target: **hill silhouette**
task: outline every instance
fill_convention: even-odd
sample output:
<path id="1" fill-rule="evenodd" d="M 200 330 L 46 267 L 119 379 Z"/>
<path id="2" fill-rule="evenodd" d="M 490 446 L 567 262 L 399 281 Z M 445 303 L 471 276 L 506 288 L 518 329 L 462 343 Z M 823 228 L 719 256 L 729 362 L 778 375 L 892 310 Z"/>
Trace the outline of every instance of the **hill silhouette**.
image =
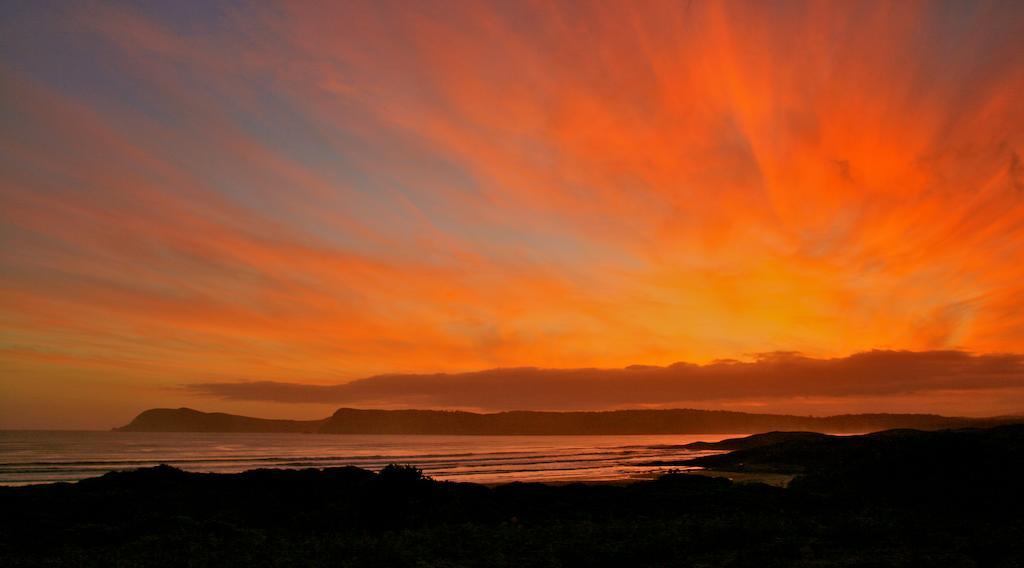
<path id="1" fill-rule="evenodd" d="M 176 409 L 150 409 L 141 413 L 127 425 L 114 430 L 121 431 L 152 432 L 249 432 L 253 433 L 290 432 L 317 432 L 324 420 L 303 421 L 266 419 L 249 417 L 216 412 L 212 413 L 203 412 L 187 408 Z"/>
<path id="2" fill-rule="evenodd" d="M 772 443 L 734 444 L 735 451 L 680 461 L 669 465 L 699 466 L 719 471 L 798 474 L 793 483 L 796 487 L 833 494 L 888 494 L 890 498 L 906 498 L 911 494 L 920 496 L 949 491 L 953 496 L 959 493 L 954 486 L 979 487 L 1021 487 L 1019 474 L 1024 470 L 1024 425 L 1007 425 L 988 429 L 966 429 L 929 432 L 907 429 L 889 430 L 858 436 L 808 435 L 804 433 L 771 433 Z M 716 449 L 728 449 L 729 444 L 723 444 Z"/>
<path id="3" fill-rule="evenodd" d="M 969 418 L 919 414 L 856 414 L 819 417 L 689 409 L 629 410 L 586 412 L 513 411 L 493 413 L 427 410 L 372 410 L 341 408 L 328 418 L 308 421 L 262 419 L 221 413 L 207 413 L 185 408 L 173 409 L 152 409 L 143 412 L 127 425 L 116 429 L 122 431 L 168 432 L 300 432 L 335 434 L 478 435 L 594 435 L 726 433 L 747 434 L 777 430 L 858 433 L 897 428 L 912 428 L 922 430 L 991 426 L 1024 421 L 1022 417 Z"/>

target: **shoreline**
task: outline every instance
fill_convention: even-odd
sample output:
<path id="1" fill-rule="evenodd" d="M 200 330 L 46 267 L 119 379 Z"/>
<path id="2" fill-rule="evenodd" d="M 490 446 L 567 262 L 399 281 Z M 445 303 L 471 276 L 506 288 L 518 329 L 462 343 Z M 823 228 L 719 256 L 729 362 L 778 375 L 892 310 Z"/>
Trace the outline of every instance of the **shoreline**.
<path id="1" fill-rule="evenodd" d="M 415 467 L 390 465 L 377 472 L 355 467 L 316 469 L 254 469 L 242 473 L 194 474 L 167 466 L 112 473 L 75 482 L 0 488 L 0 566 L 153 566 L 206 565 L 251 567 L 279 565 L 415 567 L 652 566 L 680 565 L 773 568 L 877 565 L 882 566 L 1012 566 L 1024 563 L 1024 483 L 1024 426 L 930 432 L 899 430 L 856 436 L 761 435 L 719 442 L 737 449 L 692 460 L 704 470 L 610 481 L 520 482 L 489 484 L 432 480 Z"/>

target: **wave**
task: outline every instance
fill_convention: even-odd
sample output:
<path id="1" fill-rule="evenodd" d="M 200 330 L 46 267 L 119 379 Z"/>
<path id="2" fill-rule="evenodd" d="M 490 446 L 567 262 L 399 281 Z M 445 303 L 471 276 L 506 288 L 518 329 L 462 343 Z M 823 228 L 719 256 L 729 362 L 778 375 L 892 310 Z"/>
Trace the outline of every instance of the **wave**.
<path id="1" fill-rule="evenodd" d="M 623 436 L 590 440 L 585 437 L 495 437 L 479 438 L 364 436 L 320 438 L 307 436 L 239 437 L 197 436 L 188 434 L 126 437 L 117 433 L 66 434 L 52 433 L 18 437 L 9 432 L 0 437 L 0 484 L 15 485 L 79 480 L 112 471 L 133 469 L 164 464 L 195 472 L 228 473 L 267 468 L 313 468 L 353 466 L 376 470 L 392 462 L 418 466 L 428 475 L 443 480 L 470 480 L 478 482 L 501 482 L 515 480 L 615 479 L 651 475 L 664 469 L 640 464 L 658 459 L 673 460 L 716 452 L 686 450 L 680 442 L 690 442 L 687 436 Z"/>

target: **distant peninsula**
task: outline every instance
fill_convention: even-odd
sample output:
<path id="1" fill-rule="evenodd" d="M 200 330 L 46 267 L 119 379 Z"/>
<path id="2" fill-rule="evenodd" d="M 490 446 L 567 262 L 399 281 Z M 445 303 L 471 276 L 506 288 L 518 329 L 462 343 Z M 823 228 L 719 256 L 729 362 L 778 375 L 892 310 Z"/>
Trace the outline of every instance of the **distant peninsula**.
<path id="1" fill-rule="evenodd" d="M 951 417 L 927 414 L 851 414 L 822 417 L 691 409 L 657 409 L 574 412 L 511 411 L 494 413 L 430 410 L 385 410 L 341 408 L 330 417 L 319 420 L 285 420 L 256 418 L 216 412 L 208 413 L 187 408 L 146 410 L 126 425 L 114 430 L 128 432 L 215 432 L 436 435 L 617 435 L 640 434 L 751 434 L 781 430 L 841 433 L 859 433 L 898 428 L 925 430 L 973 427 L 985 427 L 1024 422 L 1024 416 L 981 418 Z"/>

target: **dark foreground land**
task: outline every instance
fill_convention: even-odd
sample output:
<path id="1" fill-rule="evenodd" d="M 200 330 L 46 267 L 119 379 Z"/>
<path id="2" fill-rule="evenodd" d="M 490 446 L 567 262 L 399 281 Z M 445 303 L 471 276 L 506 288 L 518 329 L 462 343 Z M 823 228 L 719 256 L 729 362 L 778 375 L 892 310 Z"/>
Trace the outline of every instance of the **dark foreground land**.
<path id="1" fill-rule="evenodd" d="M 77 483 L 0 489 L 0 566 L 207 566 L 620 566 L 918 566 L 999 567 L 1024 566 L 1024 426 L 929 432 L 905 430 L 842 438 L 803 433 L 776 433 L 719 444 L 733 453 L 701 459 L 700 464 L 723 471 L 795 474 L 788 488 L 732 483 L 728 479 L 679 474 L 628 484 L 510 484 L 493 487 L 427 480 L 414 469 L 391 465 L 379 474 L 355 468 L 316 470 L 259 470 L 233 475 L 193 474 L 166 467 L 111 474 Z"/>

